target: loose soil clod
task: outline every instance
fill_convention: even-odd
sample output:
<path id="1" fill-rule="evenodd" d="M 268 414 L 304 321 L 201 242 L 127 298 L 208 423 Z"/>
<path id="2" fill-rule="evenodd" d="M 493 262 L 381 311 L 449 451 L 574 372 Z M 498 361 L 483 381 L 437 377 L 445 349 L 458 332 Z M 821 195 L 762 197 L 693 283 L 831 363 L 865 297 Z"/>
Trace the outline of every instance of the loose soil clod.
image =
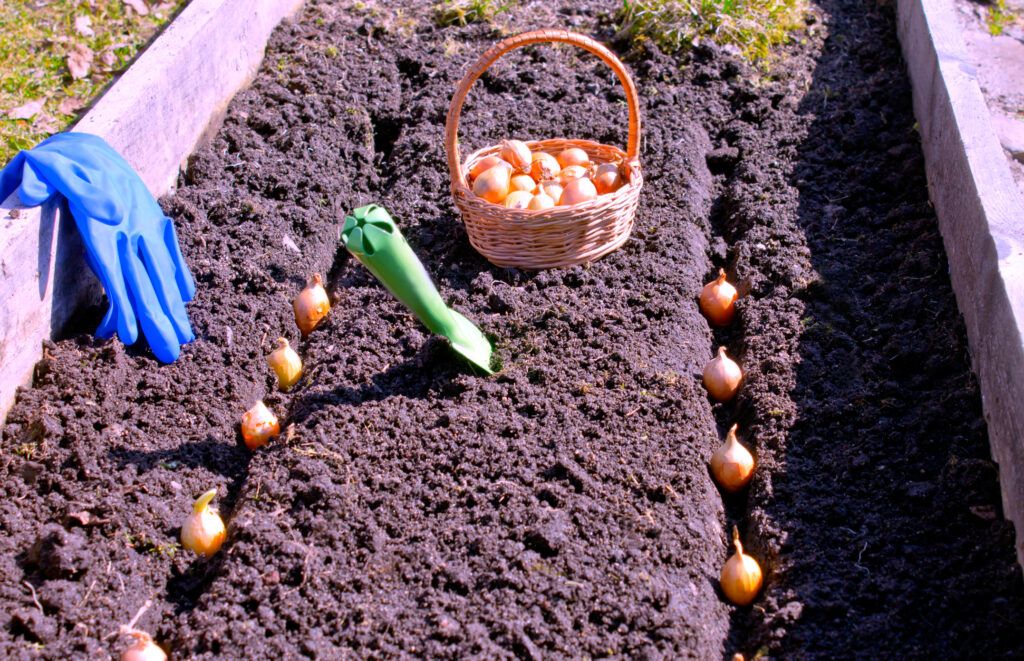
<path id="1" fill-rule="evenodd" d="M 371 11 L 311 0 L 299 20 L 277 30 L 254 86 L 237 97 L 213 146 L 197 154 L 176 196 L 166 201 L 200 288 L 190 311 L 198 337 L 176 364 L 161 367 L 143 351 L 79 334 L 53 345 L 4 426 L 0 484 L 0 657 L 106 657 L 103 635 L 139 609 L 139 595 L 156 595 L 139 624 L 179 658 L 312 656 L 575 657 L 613 655 L 712 658 L 764 649 L 781 658 L 1010 656 L 1021 650 L 1024 590 L 1008 524 L 999 518 L 998 485 L 926 187 L 889 7 L 827 0 L 772 80 L 708 45 L 683 61 L 646 49 L 630 62 L 645 104 L 645 186 L 633 236 L 622 249 L 589 266 L 533 274 L 492 267 L 471 249 L 450 201 L 441 132 L 450 94 L 467 61 L 495 38 L 489 25 L 437 28 L 428 10 L 381 2 Z M 599 61 L 561 49 L 539 48 L 515 54 L 482 79 L 463 115 L 462 137 L 468 148 L 492 144 L 502 136 L 544 136 L 558 108 L 560 132 L 623 145 L 621 90 Z M 471 374 L 337 245 L 337 223 L 348 209 L 375 201 L 391 210 L 444 296 L 497 338 L 505 368 L 493 378 Z M 305 376 L 288 394 L 277 393 L 263 341 L 294 329 L 291 300 L 312 270 L 323 272 L 334 309 L 301 344 Z M 217 485 L 231 544 L 207 561 L 177 551 L 177 525 L 193 494 Z M 716 584 L 734 522 L 765 571 L 765 591 L 751 610 L 726 606 Z M 706 464 L 732 422 L 740 424 L 760 463 L 749 490 L 723 502 Z M 563 2 L 508 13 L 514 31 L 558 24 L 610 40 L 613 3 Z M 735 347 L 746 377 L 735 402 L 711 406 L 699 381 L 703 362 L 720 343 Z M 696 306 L 701 286 L 725 265 L 742 292 L 733 326 L 712 332 Z M 238 415 L 260 398 L 283 415 L 289 431 L 257 454 L 246 451 L 238 436 Z M 513 94 L 527 75 L 532 97 Z M 22 583 L 34 585 L 42 613 Z"/>

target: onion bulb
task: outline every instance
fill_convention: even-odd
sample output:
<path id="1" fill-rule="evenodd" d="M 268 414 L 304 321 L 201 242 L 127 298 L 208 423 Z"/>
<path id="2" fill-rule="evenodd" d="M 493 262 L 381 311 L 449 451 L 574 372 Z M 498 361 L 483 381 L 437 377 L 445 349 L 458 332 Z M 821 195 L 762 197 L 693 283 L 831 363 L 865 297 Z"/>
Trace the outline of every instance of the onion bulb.
<path id="1" fill-rule="evenodd" d="M 617 164 L 613 163 L 605 163 L 598 166 L 594 178 L 595 186 L 599 194 L 605 194 L 613 192 L 617 190 L 623 185 L 624 181 Z"/>
<path id="2" fill-rule="evenodd" d="M 136 640 L 133 644 L 122 652 L 120 656 L 120 661 L 166 661 L 167 657 L 166 653 L 157 645 L 153 641 L 150 635 L 142 631 L 134 630 L 129 633 Z"/>
<path id="3" fill-rule="evenodd" d="M 301 377 L 303 369 L 301 358 L 291 347 L 286 338 L 282 337 L 277 340 L 277 348 L 268 357 L 268 363 L 274 372 L 278 380 L 279 388 L 283 391 L 290 389 Z"/>
<path id="4" fill-rule="evenodd" d="M 728 325 L 733 320 L 735 312 L 735 304 L 738 295 L 735 287 L 727 282 L 725 270 L 720 268 L 718 277 L 704 286 L 700 295 L 699 302 L 700 309 L 712 324 L 720 326 Z"/>
<path id="5" fill-rule="evenodd" d="M 559 205 L 574 205 L 592 200 L 597 196 L 597 192 L 593 183 L 588 178 L 575 179 L 567 183 L 559 200 Z"/>
<path id="6" fill-rule="evenodd" d="M 720 578 L 720 584 L 723 592 L 728 600 L 737 606 L 746 606 L 753 602 L 761 588 L 763 583 L 763 573 L 756 560 L 744 553 L 737 528 L 733 527 L 733 542 L 736 553 L 729 558 L 723 567 Z"/>
<path id="7" fill-rule="evenodd" d="M 488 169 L 479 175 L 473 183 L 473 192 L 479 197 L 496 204 L 500 204 L 508 194 L 510 185 L 510 168 L 506 165 L 498 164 Z"/>
<path id="8" fill-rule="evenodd" d="M 735 396 L 742 378 L 742 373 L 738 364 L 727 356 L 725 346 L 719 348 L 717 356 L 707 363 L 703 372 L 703 382 L 712 397 L 717 400 L 723 402 L 731 399 Z"/>
<path id="9" fill-rule="evenodd" d="M 556 159 L 552 156 L 544 152 L 536 152 L 532 154 L 532 162 L 530 170 L 530 174 L 535 180 L 539 182 L 553 179 L 559 175 L 561 167 Z"/>
<path id="10" fill-rule="evenodd" d="M 226 530 L 223 522 L 217 511 L 209 508 L 209 504 L 217 493 L 217 489 L 211 489 L 199 497 L 193 504 L 193 512 L 189 514 L 181 528 L 181 540 L 182 546 L 200 555 L 208 557 L 216 553 L 226 539 Z"/>
<path id="11" fill-rule="evenodd" d="M 494 166 L 500 164 L 509 165 L 498 156 L 491 155 L 477 161 L 469 171 L 469 177 L 471 181 L 480 175 L 480 174 Z"/>
<path id="12" fill-rule="evenodd" d="M 734 424 L 729 430 L 725 441 L 712 456 L 710 462 L 711 471 L 716 481 L 723 490 L 731 493 L 739 490 L 746 486 L 752 476 L 755 466 L 753 455 L 738 441 L 736 434 L 738 425 Z"/>
<path id="13" fill-rule="evenodd" d="M 525 172 L 529 170 L 532 162 L 532 156 L 529 148 L 524 142 L 517 140 L 504 140 L 501 144 L 500 158 L 513 166 L 514 170 Z"/>
<path id="14" fill-rule="evenodd" d="M 527 174 L 517 174 L 510 179 L 510 192 L 515 191 L 523 191 L 532 192 L 537 186 L 537 184 L 531 176 Z"/>
<path id="15" fill-rule="evenodd" d="M 326 291 L 323 286 L 322 276 L 318 273 L 314 273 L 308 285 L 293 301 L 293 309 L 297 325 L 304 336 L 308 335 L 330 311 L 330 302 Z"/>
<path id="16" fill-rule="evenodd" d="M 562 169 L 559 176 L 559 180 L 563 186 L 576 179 L 584 178 L 588 176 L 588 171 L 585 167 L 577 165 L 571 165 Z"/>
<path id="17" fill-rule="evenodd" d="M 585 166 L 590 163 L 589 155 L 582 149 L 573 147 L 565 150 L 558 154 L 557 161 L 562 168 L 564 168 L 575 165 Z"/>
<path id="18" fill-rule="evenodd" d="M 548 195 L 556 204 L 561 197 L 563 191 L 563 187 L 558 181 L 544 181 L 538 185 L 538 188 Z"/>
<path id="19" fill-rule="evenodd" d="M 532 198 L 533 198 L 533 194 L 529 191 L 517 190 L 508 194 L 504 201 L 504 206 L 508 208 L 517 209 L 527 209 Z"/>
<path id="20" fill-rule="evenodd" d="M 270 439 L 280 434 L 280 427 L 278 419 L 266 406 L 262 401 L 257 401 L 255 405 L 242 415 L 241 431 L 246 447 L 251 450 L 266 445 Z"/>
<path id="21" fill-rule="evenodd" d="M 553 198 L 546 193 L 543 189 L 539 189 L 537 193 L 533 195 L 528 205 L 528 209 L 533 210 L 543 210 L 555 206 L 555 202 Z"/>

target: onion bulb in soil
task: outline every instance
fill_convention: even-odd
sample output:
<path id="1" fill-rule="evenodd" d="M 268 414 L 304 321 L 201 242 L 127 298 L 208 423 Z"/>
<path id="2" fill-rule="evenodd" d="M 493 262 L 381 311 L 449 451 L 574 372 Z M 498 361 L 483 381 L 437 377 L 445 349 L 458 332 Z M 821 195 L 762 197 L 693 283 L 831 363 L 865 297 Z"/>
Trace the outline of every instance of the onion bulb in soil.
<path id="1" fill-rule="evenodd" d="M 517 174 L 510 179 L 510 192 L 517 191 L 524 191 L 531 192 L 535 190 L 537 186 L 537 184 L 529 174 Z"/>
<path id="2" fill-rule="evenodd" d="M 742 373 L 738 364 L 726 355 L 725 346 L 719 348 L 717 356 L 707 363 L 703 371 L 703 382 L 710 394 L 715 400 L 723 402 L 731 399 L 735 396 L 742 378 Z"/>
<path id="3" fill-rule="evenodd" d="M 555 202 L 553 198 L 548 195 L 543 189 L 539 189 L 537 193 L 532 196 L 527 209 L 534 210 L 543 210 L 555 206 Z"/>
<path id="4" fill-rule="evenodd" d="M 599 194 L 604 194 L 611 193 L 619 189 L 623 184 L 623 180 L 618 165 L 614 163 L 605 163 L 598 166 L 594 178 L 595 186 Z"/>
<path id="5" fill-rule="evenodd" d="M 242 415 L 241 431 L 246 447 L 251 450 L 266 445 L 270 439 L 280 434 L 280 427 L 278 419 L 266 406 L 262 401 L 258 401 L 255 405 Z"/>
<path id="6" fill-rule="evenodd" d="M 488 156 L 476 162 L 470 170 L 469 175 L 471 181 L 477 178 L 480 174 L 494 166 L 499 164 L 503 164 L 510 167 L 507 163 L 497 156 Z"/>
<path id="7" fill-rule="evenodd" d="M 573 205 L 578 204 L 592 200 L 597 196 L 597 192 L 593 183 L 588 178 L 582 178 L 573 180 L 566 184 L 559 201 L 559 205 Z"/>
<path id="8" fill-rule="evenodd" d="M 527 209 L 533 197 L 531 192 L 521 190 L 517 190 L 508 194 L 504 201 L 504 206 L 508 208 L 517 209 Z"/>
<path id="9" fill-rule="evenodd" d="M 133 644 L 122 652 L 120 656 L 120 661 L 166 661 L 167 657 L 166 653 L 157 645 L 147 633 L 140 631 L 133 631 L 129 634 L 136 640 Z"/>
<path id="10" fill-rule="evenodd" d="M 576 179 L 585 178 L 589 175 L 587 168 L 579 165 L 571 165 L 562 169 L 559 176 L 559 180 L 563 186 Z"/>
<path id="11" fill-rule="evenodd" d="M 513 166 L 516 171 L 525 172 L 529 170 L 532 162 L 532 156 L 529 148 L 524 142 L 517 140 L 504 140 L 501 144 L 500 158 Z"/>
<path id="12" fill-rule="evenodd" d="M 530 171 L 531 176 L 538 182 L 554 179 L 560 174 L 561 167 L 556 159 L 552 156 L 544 152 L 536 152 L 532 154 L 532 161 Z"/>
<path id="13" fill-rule="evenodd" d="M 728 600 L 738 606 L 746 606 L 753 602 L 762 587 L 763 581 L 762 571 L 757 562 L 751 556 L 744 554 L 738 531 L 734 525 L 733 532 L 733 543 L 736 553 L 727 560 L 723 567 L 720 578 L 720 584 L 723 592 Z"/>
<path id="14" fill-rule="evenodd" d="M 500 204 L 508 194 L 510 186 L 510 169 L 507 165 L 499 164 L 486 170 L 477 177 L 473 184 L 473 191 L 475 195 L 495 204 Z"/>
<path id="15" fill-rule="evenodd" d="M 564 168 L 575 165 L 585 166 L 589 164 L 590 159 L 587 153 L 582 149 L 573 147 L 560 152 L 556 158 L 560 166 Z"/>
<path id="16" fill-rule="evenodd" d="M 210 509 L 209 504 L 217 493 L 217 489 L 211 489 L 199 497 L 193 504 L 193 512 L 189 514 L 181 528 L 181 540 L 182 546 L 200 555 L 208 557 L 216 553 L 222 545 L 226 537 L 226 530 L 223 522 L 217 511 Z"/>
<path id="17" fill-rule="evenodd" d="M 323 284 L 322 276 L 318 273 L 314 273 L 308 285 L 293 301 L 293 309 L 297 325 L 304 336 L 308 335 L 330 311 L 330 304 L 328 296 Z"/>
<path id="18" fill-rule="evenodd" d="M 736 434 L 738 425 L 734 424 L 729 430 L 725 441 L 712 456 L 710 462 L 711 471 L 718 485 L 724 490 L 731 493 L 739 490 L 746 486 L 750 480 L 755 467 L 754 457 L 738 440 Z"/>
<path id="19" fill-rule="evenodd" d="M 735 287 L 727 282 L 725 270 L 720 268 L 718 277 L 704 286 L 700 295 L 699 304 L 701 310 L 711 323 L 720 326 L 726 326 L 732 322 L 735 312 L 735 304 L 738 295 Z"/>
<path id="20" fill-rule="evenodd" d="M 268 357 L 268 364 L 274 372 L 277 378 L 279 387 L 282 391 L 287 391 L 298 381 L 302 374 L 303 368 L 301 358 L 291 347 L 286 338 L 280 336 L 277 340 L 277 347 Z"/>

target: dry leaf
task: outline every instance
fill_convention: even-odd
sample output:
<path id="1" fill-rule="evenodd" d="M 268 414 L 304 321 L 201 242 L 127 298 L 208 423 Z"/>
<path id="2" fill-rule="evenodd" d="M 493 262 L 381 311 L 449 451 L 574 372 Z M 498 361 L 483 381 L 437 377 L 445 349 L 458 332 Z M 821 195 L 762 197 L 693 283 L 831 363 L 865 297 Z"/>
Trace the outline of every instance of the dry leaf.
<path id="1" fill-rule="evenodd" d="M 69 115 L 73 114 L 85 105 L 85 100 L 75 97 L 68 97 L 61 102 L 58 108 L 59 115 Z"/>
<path id="2" fill-rule="evenodd" d="M 149 14 L 149 9 L 143 0 L 123 0 L 124 4 L 128 6 L 141 16 L 145 16 Z"/>
<path id="3" fill-rule="evenodd" d="M 94 37 L 95 33 L 91 26 L 91 18 L 87 15 L 80 15 L 75 18 L 74 27 L 77 33 L 86 37 Z"/>
<path id="4" fill-rule="evenodd" d="M 33 128 L 40 132 L 47 133 L 56 133 L 60 128 L 60 123 L 52 116 L 45 112 L 39 112 L 33 121 Z"/>
<path id="5" fill-rule="evenodd" d="M 93 51 L 83 44 L 76 44 L 72 48 L 67 57 L 67 64 L 73 78 L 78 79 L 86 77 L 89 73 L 93 58 Z"/>
<path id="6" fill-rule="evenodd" d="M 7 116 L 11 119 L 30 119 L 42 110 L 46 99 L 37 99 L 25 103 L 17 107 L 7 111 Z"/>
<path id="7" fill-rule="evenodd" d="M 100 55 L 100 60 L 102 64 L 108 68 L 112 68 L 116 65 L 117 61 L 117 56 L 111 48 L 107 48 L 102 51 Z"/>

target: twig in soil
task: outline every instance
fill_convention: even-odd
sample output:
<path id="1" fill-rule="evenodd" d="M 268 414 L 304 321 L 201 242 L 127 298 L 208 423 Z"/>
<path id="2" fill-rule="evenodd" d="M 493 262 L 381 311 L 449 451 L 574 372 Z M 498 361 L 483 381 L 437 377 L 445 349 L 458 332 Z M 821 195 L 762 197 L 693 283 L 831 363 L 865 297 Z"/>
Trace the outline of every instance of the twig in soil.
<path id="1" fill-rule="evenodd" d="M 290 594 L 301 589 L 306 583 L 308 579 L 308 565 L 310 557 L 314 551 L 314 547 L 306 546 L 306 552 L 303 563 L 302 578 L 299 584 L 292 589 L 284 592 L 285 595 Z"/>
<path id="2" fill-rule="evenodd" d="M 857 568 L 862 570 L 869 574 L 871 574 L 869 570 L 861 565 L 861 561 L 864 553 L 868 546 L 868 542 L 866 541 L 859 552 L 857 560 L 855 564 Z"/>
<path id="3" fill-rule="evenodd" d="M 152 606 L 152 600 L 148 598 L 142 606 L 141 606 L 127 625 L 123 625 L 116 631 L 109 633 L 106 637 L 106 639 L 111 639 L 120 635 L 129 634 L 136 632 L 135 626 L 148 609 Z"/>
<path id="4" fill-rule="evenodd" d="M 44 610 L 38 598 L 35 588 L 27 581 L 23 581 L 23 584 L 30 590 L 34 604 L 35 604 L 41 614 L 45 616 Z"/>
<path id="5" fill-rule="evenodd" d="M 75 607 L 77 608 L 81 607 L 86 601 L 89 597 L 96 584 L 96 579 L 94 579 L 87 590 L 86 594 L 82 598 Z"/>

